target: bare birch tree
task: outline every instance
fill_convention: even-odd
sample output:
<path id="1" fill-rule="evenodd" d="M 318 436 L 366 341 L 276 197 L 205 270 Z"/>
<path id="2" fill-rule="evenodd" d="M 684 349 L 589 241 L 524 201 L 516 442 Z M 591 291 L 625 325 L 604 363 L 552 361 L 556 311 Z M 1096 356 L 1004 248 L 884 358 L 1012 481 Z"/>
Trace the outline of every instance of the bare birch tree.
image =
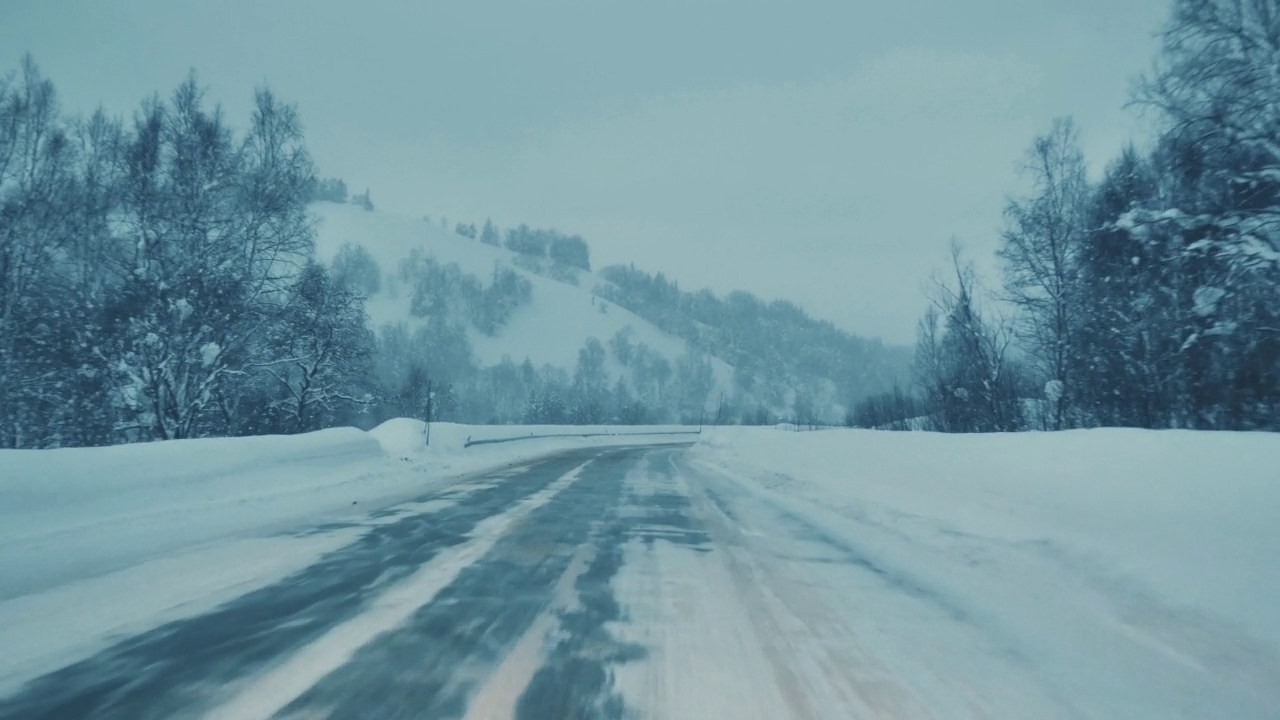
<path id="1" fill-rule="evenodd" d="M 1079 254 L 1085 238 L 1090 195 L 1083 155 L 1079 148 L 1077 132 L 1070 118 L 1056 120 L 1050 132 L 1037 138 L 1027 153 L 1022 173 L 1032 182 L 1032 195 L 1009 202 L 1004 213 L 1008 224 L 998 254 L 1002 262 L 1006 298 L 1017 307 L 1015 331 L 1043 380 L 1053 430 L 1064 427 L 1075 392 L 1071 370 L 1071 357 L 1078 302 L 1076 295 Z"/>

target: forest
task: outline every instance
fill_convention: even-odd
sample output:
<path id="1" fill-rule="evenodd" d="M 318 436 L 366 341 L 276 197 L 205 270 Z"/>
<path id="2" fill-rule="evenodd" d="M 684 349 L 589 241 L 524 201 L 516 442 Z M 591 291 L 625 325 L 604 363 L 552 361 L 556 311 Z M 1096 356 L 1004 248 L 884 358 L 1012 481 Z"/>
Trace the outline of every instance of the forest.
<path id="1" fill-rule="evenodd" d="M 242 133 L 234 133 L 218 109 L 209 107 L 193 75 L 166 100 L 146 99 L 127 124 L 100 111 L 84 118 L 62 114 L 54 87 L 28 56 L 17 73 L 0 79 L 0 379 L 0 447 L 50 447 L 310 428 L 334 403 L 355 400 L 353 380 L 363 373 L 369 347 L 360 298 L 312 260 L 312 226 L 306 210 L 315 177 L 296 111 L 263 88 L 255 94 L 253 111 Z"/>
<path id="2" fill-rule="evenodd" d="M 1090 182 L 1074 121 L 1064 117 L 1029 144 L 1021 169 L 1026 194 L 1008 200 L 998 254 L 1002 274 L 995 288 L 987 288 L 958 245 L 953 247 L 948 270 L 934 279 L 931 306 L 919 323 L 913 385 L 859 402 L 846 420 L 854 426 L 968 432 L 1108 426 L 1280 431 L 1280 73 L 1280 22 L 1273 2 L 1176 1 L 1152 71 L 1135 85 L 1131 104 L 1157 121 L 1160 131 L 1148 147 L 1130 146 L 1110 161 L 1100 181 Z"/>

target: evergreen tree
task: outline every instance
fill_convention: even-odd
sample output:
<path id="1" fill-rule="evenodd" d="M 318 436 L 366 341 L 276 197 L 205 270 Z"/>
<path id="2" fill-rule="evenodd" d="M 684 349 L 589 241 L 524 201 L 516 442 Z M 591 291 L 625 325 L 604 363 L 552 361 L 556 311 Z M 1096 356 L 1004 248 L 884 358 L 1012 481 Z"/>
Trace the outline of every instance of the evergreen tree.
<path id="1" fill-rule="evenodd" d="M 555 262 L 565 266 L 578 268 L 590 272 L 589 248 L 585 240 L 578 235 L 567 237 L 557 235 L 550 242 L 548 250 L 550 258 Z"/>
<path id="2" fill-rule="evenodd" d="M 479 239 L 482 243 L 495 246 L 501 245 L 499 234 L 497 229 L 491 221 L 487 219 L 484 224 L 483 228 L 480 233 Z"/>

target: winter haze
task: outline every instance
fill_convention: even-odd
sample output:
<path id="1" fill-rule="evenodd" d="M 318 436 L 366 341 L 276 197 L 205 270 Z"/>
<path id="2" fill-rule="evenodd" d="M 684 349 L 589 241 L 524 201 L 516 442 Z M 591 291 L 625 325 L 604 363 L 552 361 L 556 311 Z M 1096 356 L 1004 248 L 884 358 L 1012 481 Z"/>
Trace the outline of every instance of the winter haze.
<path id="1" fill-rule="evenodd" d="M 1280 0 L 906 0 L 902 2 L 441 2 L 0 0 L 0 720 L 719 720 L 1134 720 L 1276 720 L 1280 695 Z"/>
<path id="2" fill-rule="evenodd" d="M 1148 68 L 1168 3 L 1161 0 L 1003 0 L 866 3 L 826 0 L 795 2 L 401 2 L 287 1 L 169 2 L 162 0 L 7 0 L 0 9 L 0 56 L 10 63 L 30 50 L 54 80 L 68 110 L 87 111 L 99 104 L 127 116 L 141 99 L 173 87 L 193 68 L 234 123 L 246 117 L 251 87 L 265 82 L 300 110 L 319 172 L 345 178 L 355 192 L 369 186 L 379 207 L 414 216 L 554 227 L 587 237 L 599 265 L 626 261 L 673 276 L 687 288 L 748 289 L 766 297 L 790 299 L 856 333 L 908 344 L 922 308 L 920 282 L 945 261 L 947 241 L 957 235 L 984 263 L 994 248 L 1004 196 L 1015 189 L 1014 172 L 1028 139 L 1059 115 L 1075 114 L 1087 157 L 1100 165 L 1136 134 L 1137 115 L 1123 110 L 1132 78 Z"/>

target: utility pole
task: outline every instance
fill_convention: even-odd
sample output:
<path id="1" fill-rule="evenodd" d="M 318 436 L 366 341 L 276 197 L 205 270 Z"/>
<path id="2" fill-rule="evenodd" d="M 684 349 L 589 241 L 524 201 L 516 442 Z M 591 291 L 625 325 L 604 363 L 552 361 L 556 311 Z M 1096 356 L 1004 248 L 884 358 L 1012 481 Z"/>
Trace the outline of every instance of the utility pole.
<path id="1" fill-rule="evenodd" d="M 428 378 L 427 382 L 425 404 L 425 443 L 429 448 L 431 424 L 433 418 L 434 404 L 434 384 L 432 379 Z"/>

